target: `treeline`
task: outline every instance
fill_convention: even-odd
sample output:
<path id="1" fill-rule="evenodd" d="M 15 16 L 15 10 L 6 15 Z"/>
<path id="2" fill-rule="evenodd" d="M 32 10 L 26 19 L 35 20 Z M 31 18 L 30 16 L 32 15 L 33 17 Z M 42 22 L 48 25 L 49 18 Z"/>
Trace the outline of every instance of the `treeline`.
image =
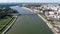
<path id="1" fill-rule="evenodd" d="M 0 18 L 4 18 L 9 15 L 9 16 L 13 16 L 10 14 L 14 13 L 18 13 L 17 10 L 14 10 L 9 7 L 0 7 Z"/>
<path id="2" fill-rule="evenodd" d="M 42 5 L 38 4 L 40 5 L 25 5 L 23 6 L 29 8 L 32 7 L 40 7 Z"/>

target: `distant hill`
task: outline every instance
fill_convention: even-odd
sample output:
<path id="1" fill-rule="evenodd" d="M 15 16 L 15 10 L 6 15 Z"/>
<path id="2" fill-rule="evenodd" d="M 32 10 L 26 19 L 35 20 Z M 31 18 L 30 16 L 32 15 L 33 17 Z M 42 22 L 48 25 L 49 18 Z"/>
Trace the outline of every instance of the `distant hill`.
<path id="1" fill-rule="evenodd" d="M 60 3 L 0 3 L 0 6 L 19 6 L 17 5 L 22 6 L 23 4 L 34 5 L 45 4 L 59 4 L 60 6 Z"/>

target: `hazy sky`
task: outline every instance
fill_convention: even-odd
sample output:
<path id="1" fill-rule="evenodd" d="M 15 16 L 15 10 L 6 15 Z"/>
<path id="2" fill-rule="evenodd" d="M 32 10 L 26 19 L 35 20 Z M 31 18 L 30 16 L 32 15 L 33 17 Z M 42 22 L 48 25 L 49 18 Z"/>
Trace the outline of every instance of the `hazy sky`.
<path id="1" fill-rule="evenodd" d="M 29 2 L 34 3 L 60 3 L 60 0 L 0 0 L 0 3 L 17 3 L 15 2 L 22 3 L 31 3 Z"/>

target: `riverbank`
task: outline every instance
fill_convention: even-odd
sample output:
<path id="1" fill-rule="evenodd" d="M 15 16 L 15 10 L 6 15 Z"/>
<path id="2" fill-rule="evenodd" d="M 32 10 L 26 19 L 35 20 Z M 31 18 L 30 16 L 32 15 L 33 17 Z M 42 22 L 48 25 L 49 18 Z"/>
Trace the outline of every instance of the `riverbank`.
<path id="1" fill-rule="evenodd" d="M 57 33 L 52 24 L 48 23 L 50 22 L 48 21 L 39 14 L 36 14 L 43 19 L 43 20 L 48 26 L 54 34 L 58 34 Z M 25 7 L 21 7 L 31 11 L 31 12 L 35 12 L 30 9 Z"/>
<path id="2" fill-rule="evenodd" d="M 39 14 L 36 14 L 43 19 L 43 20 L 48 26 L 54 34 L 57 34 L 56 30 L 54 29 L 53 25 L 52 25 L 44 18 Z"/>
<path id="3" fill-rule="evenodd" d="M 19 34 L 17 33 L 22 34 L 53 34 L 53 33 L 48 27 L 42 19 L 37 16 L 37 14 L 35 15 L 27 15 L 29 16 L 25 15 L 27 16 L 22 16 L 18 17 L 18 18 L 15 24 L 14 23 L 14 27 L 13 25 L 11 29 L 9 30 L 11 31 L 9 31 L 5 34 Z M 26 11 L 27 12 L 24 12 L 29 14 L 30 13 L 31 14 L 30 10 L 22 8 L 17 8 L 19 13 L 21 11 L 22 12 Z M 31 10 L 32 10 L 32 9 L 31 8 Z M 29 12 L 29 13 L 28 13 L 28 12 Z"/>
<path id="4" fill-rule="evenodd" d="M 11 21 L 13 22 L 7 27 L 5 31 L 2 32 L 2 34 L 4 34 L 10 29 L 17 19 L 19 17 L 15 17 L 14 20 L 15 21 Z"/>
<path id="5" fill-rule="evenodd" d="M 28 8 L 24 7 L 21 7 L 28 10 L 34 13 L 34 11 Z"/>

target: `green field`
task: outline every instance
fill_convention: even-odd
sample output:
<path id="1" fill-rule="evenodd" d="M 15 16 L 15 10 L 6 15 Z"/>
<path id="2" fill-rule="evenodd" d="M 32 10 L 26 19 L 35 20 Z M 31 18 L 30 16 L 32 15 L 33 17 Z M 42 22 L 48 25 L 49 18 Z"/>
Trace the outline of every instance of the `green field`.
<path id="1" fill-rule="evenodd" d="M 15 18 L 12 18 L 7 16 L 6 19 L 0 19 L 0 34 L 10 25 Z"/>
<path id="2" fill-rule="evenodd" d="M 9 23 L 7 22 L 11 20 L 11 17 L 7 17 L 4 19 L 0 19 L 0 31 L 3 27 L 4 25 L 5 27 L 5 24 Z"/>
<path id="3" fill-rule="evenodd" d="M 7 20 L 8 22 L 11 18 L 12 17 L 8 17 L 5 19 L 0 19 L 0 25 L 3 25 L 7 23 Z"/>

